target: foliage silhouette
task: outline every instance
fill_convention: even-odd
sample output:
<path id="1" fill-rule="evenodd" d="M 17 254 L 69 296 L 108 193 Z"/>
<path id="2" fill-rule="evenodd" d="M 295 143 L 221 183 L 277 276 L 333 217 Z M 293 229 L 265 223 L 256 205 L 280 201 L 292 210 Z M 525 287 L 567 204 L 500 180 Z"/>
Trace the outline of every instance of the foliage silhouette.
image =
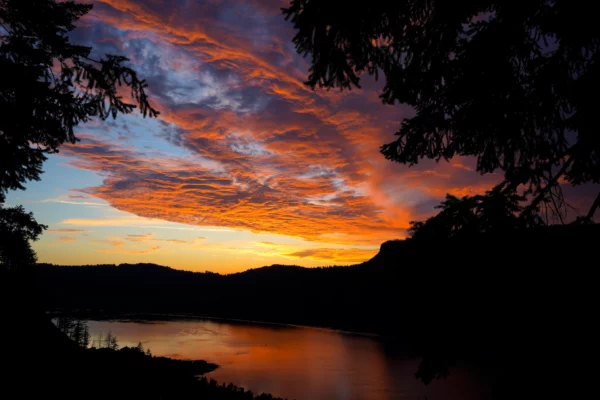
<path id="1" fill-rule="evenodd" d="M 134 70 L 126 66 L 127 58 L 110 54 L 96 59 L 91 56 L 92 48 L 72 44 L 69 34 L 75 27 L 75 23 L 92 9 L 92 4 L 76 3 L 72 1 L 60 2 L 53 0 L 1 0 L 0 5 L 0 65 L 3 73 L 0 79 L 0 107 L 3 111 L 3 117 L 0 123 L 0 197 L 9 189 L 24 189 L 23 184 L 30 180 L 39 180 L 46 154 L 56 152 L 64 142 L 77 143 L 74 127 L 93 118 L 105 119 L 132 112 L 137 104 L 143 116 L 155 117 L 159 113 L 150 105 L 146 93 L 147 83 L 139 78 Z M 135 104 L 125 102 L 119 89 L 123 86 L 128 87 Z"/>
<path id="2" fill-rule="evenodd" d="M 460 199 L 451 195 L 447 195 L 445 201 L 435 208 L 442 209 L 439 213 L 423 222 L 413 221 L 408 231 L 412 239 L 421 240 L 427 240 L 474 236 L 479 234 L 499 232 L 507 232 L 513 229 L 521 229 L 544 226 L 544 221 L 535 213 L 525 214 L 523 218 L 518 217 L 525 207 L 521 205 L 525 197 L 514 192 L 510 193 L 504 191 L 498 186 L 484 195 L 466 196 Z"/>
<path id="3" fill-rule="evenodd" d="M 130 113 L 138 106 L 143 116 L 156 117 L 159 113 L 150 105 L 146 92 L 147 84 L 137 76 L 136 72 L 127 66 L 127 58 L 110 54 L 99 58 L 92 58 L 92 48 L 72 44 L 69 34 L 75 27 L 75 23 L 92 9 L 92 5 L 70 1 L 40 0 L 0 0 L 0 107 L 3 113 L 0 123 L 0 243 L 1 269 L 14 271 L 20 266 L 29 266 L 36 260 L 28 242 L 37 238 L 46 227 L 36 223 L 32 215 L 20 207 L 6 209 L 4 205 L 6 192 L 10 190 L 23 189 L 26 181 L 39 180 L 46 154 L 56 153 L 64 142 L 76 143 L 75 127 L 94 118 L 104 119 Z M 129 87 L 132 103 L 124 101 L 120 87 Z"/>
<path id="4" fill-rule="evenodd" d="M 68 316 L 63 315 L 56 317 L 56 327 L 62 332 L 70 339 L 76 344 L 80 347 L 84 348 L 88 348 L 90 341 L 89 329 L 86 322 L 80 319 L 72 318 Z"/>
<path id="5" fill-rule="evenodd" d="M 30 245 L 30 241 L 37 240 L 39 236 L 46 227 L 36 222 L 32 213 L 26 213 L 22 206 L 8 208 L 4 208 L 0 202 L 0 269 L 4 273 L 14 273 L 19 271 L 26 272 L 35 264 L 37 258 L 33 250 Z"/>
<path id="6" fill-rule="evenodd" d="M 107 346 L 106 347 L 110 349 L 115 351 L 119 349 L 121 347 L 120 346 L 116 337 L 109 332 L 106 342 Z"/>
<path id="7" fill-rule="evenodd" d="M 395 141 L 384 145 L 381 150 L 387 159 L 411 165 L 424 158 L 439 160 L 460 156 L 476 156 L 479 173 L 503 170 L 507 192 L 511 193 L 518 187 L 524 187 L 527 194 L 533 194 L 531 205 L 523 211 L 529 215 L 545 198 L 553 211 L 562 213 L 559 178 L 574 185 L 600 181 L 600 121 L 596 115 L 600 100 L 596 94 L 600 89 L 600 32 L 591 3 L 564 0 L 507 2 L 498 0 L 449 2 L 421 0 L 405 0 L 393 2 L 362 2 L 351 7 L 340 1 L 320 0 L 292 0 L 282 13 L 293 22 L 296 32 L 294 42 L 299 53 L 312 59 L 307 85 L 314 87 L 350 89 L 359 86 L 361 73 L 386 77 L 381 98 L 387 104 L 402 103 L 414 107 L 417 115 L 403 120 Z M 600 195 L 584 218 L 591 221 L 600 202 Z"/>

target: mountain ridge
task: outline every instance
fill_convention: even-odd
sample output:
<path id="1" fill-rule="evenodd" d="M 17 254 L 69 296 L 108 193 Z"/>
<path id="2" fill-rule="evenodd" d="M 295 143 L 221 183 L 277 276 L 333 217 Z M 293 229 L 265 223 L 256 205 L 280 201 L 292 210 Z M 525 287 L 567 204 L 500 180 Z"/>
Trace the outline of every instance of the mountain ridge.
<path id="1" fill-rule="evenodd" d="M 183 314 L 222 318 L 322 327 L 354 332 L 372 333 L 391 339 L 391 345 L 414 355 L 426 355 L 446 365 L 457 359 L 502 360 L 508 366 L 524 354 L 534 357 L 546 357 L 549 349 L 558 344 L 571 345 L 581 339 L 566 340 L 568 332 L 592 332 L 596 288 L 593 261 L 598 259 L 596 249 L 600 233 L 600 225 L 566 226 L 491 234 L 435 241 L 387 241 L 372 259 L 358 265 L 311 268 L 277 265 L 226 275 L 208 272 L 189 272 L 151 264 L 125 264 L 83 268 L 40 265 L 38 279 L 40 300 L 50 310 L 60 310 L 85 315 L 164 314 Z"/>
<path id="2" fill-rule="evenodd" d="M 346 265 L 332 265 L 311 267 L 307 267 L 291 264 L 274 264 L 257 267 L 225 274 L 208 270 L 202 271 L 196 271 L 189 269 L 181 269 L 159 264 L 142 262 L 138 263 L 101 264 L 58 264 L 41 262 L 36 265 L 42 268 L 52 267 L 69 268 L 118 268 L 134 270 L 139 268 L 154 269 L 162 269 L 172 271 L 176 271 L 195 274 L 212 274 L 222 276 L 226 276 L 239 275 L 247 273 L 260 273 L 261 271 L 270 270 L 274 271 L 282 269 L 291 270 L 307 270 L 314 269 L 339 268 L 356 267 L 368 263 L 371 259 L 362 263 Z"/>

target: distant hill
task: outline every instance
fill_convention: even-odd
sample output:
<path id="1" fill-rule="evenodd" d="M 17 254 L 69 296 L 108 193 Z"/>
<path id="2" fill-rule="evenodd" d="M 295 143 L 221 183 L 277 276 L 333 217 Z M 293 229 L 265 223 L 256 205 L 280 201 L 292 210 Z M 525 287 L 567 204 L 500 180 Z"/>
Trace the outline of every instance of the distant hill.
<path id="1" fill-rule="evenodd" d="M 477 296 L 491 301 L 495 295 L 503 296 L 508 292 L 524 295 L 522 285 L 532 285 L 529 289 L 542 290 L 541 283 L 560 277 L 565 284 L 569 278 L 565 268 L 585 267 L 596 257 L 595 245 L 600 237 L 600 225 L 555 227 L 513 233 L 509 236 L 482 236 L 468 240 L 439 242 L 391 241 L 383 243 L 378 254 L 365 263 L 344 267 L 305 268 L 297 266 L 274 265 L 228 275 L 184 271 L 154 264 L 134 264 L 73 266 L 39 265 L 40 286 L 44 302 L 50 308 L 140 312 L 186 312 L 217 316 L 248 317 L 283 322 L 304 323 L 382 332 L 381 313 L 389 320 L 393 313 L 407 307 L 430 306 L 438 300 L 447 305 L 463 296 Z"/>
<path id="2" fill-rule="evenodd" d="M 276 265 L 229 275 L 187 272 L 152 264 L 130 264 L 69 267 L 43 264 L 38 267 L 41 298 L 48 308 L 99 313 L 192 313 L 198 315 L 312 325 L 383 334 L 405 344 L 416 354 L 426 351 L 449 359 L 456 355 L 483 354 L 487 357 L 507 357 L 526 343 L 550 346 L 564 325 L 581 327 L 590 321 L 592 298 L 595 288 L 594 268 L 598 266 L 599 225 L 553 227 L 492 236 L 484 235 L 465 240 L 430 241 L 393 241 L 384 243 L 376 257 L 362 264 L 345 267 L 310 268 Z"/>
<path id="3" fill-rule="evenodd" d="M 120 312 L 189 313 L 211 316 L 256 319 L 278 322 L 311 324 L 350 328 L 345 322 L 351 320 L 349 313 L 338 310 L 339 301 L 367 313 L 368 302 L 361 302 L 362 295 L 348 296 L 353 291 L 364 292 L 368 290 L 360 276 L 360 267 L 305 268 L 296 266 L 275 265 L 227 275 L 183 271 L 153 264 L 138 264 L 67 266 L 39 264 L 39 274 L 44 304 L 51 309 L 90 310 L 95 312 L 116 313 Z M 331 311 L 320 315 L 310 310 L 318 309 Z M 352 327 L 358 329 L 358 325 Z"/>

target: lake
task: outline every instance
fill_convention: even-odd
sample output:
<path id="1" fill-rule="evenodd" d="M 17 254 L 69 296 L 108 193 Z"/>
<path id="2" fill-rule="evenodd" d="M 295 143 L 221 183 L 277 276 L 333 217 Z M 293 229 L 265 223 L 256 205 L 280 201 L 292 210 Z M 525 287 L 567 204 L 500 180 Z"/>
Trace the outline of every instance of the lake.
<path id="1" fill-rule="evenodd" d="M 216 320 L 199 319 L 174 321 L 87 321 L 93 340 L 97 340 L 99 334 L 106 335 L 109 331 L 117 337 L 121 346 L 135 346 L 139 341 L 155 355 L 181 359 L 201 359 L 220 365 L 218 369 L 207 375 L 221 382 L 229 382 L 257 393 L 265 392 L 292 400 L 382 400 L 403 399 L 436 400 L 459 399 L 464 400 L 489 398 L 488 394 L 479 377 L 465 368 L 454 369 L 449 379 L 432 382 L 428 387 L 413 377 L 417 367 L 417 361 L 407 359 L 388 347 L 376 337 L 352 334 L 315 328 L 241 323 Z"/>

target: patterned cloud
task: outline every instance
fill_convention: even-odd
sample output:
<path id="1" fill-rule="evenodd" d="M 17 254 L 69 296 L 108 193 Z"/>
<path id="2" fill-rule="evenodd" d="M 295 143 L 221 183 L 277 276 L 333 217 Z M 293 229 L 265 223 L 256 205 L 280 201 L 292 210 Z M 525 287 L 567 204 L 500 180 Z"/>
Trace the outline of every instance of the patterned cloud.
<path id="1" fill-rule="evenodd" d="M 463 159 L 445 163 L 424 162 L 413 168 L 387 162 L 379 153 L 379 145 L 390 141 L 402 118 L 412 112 L 408 108 L 381 105 L 376 93 L 381 84 L 367 79 L 363 89 L 350 92 L 312 91 L 302 84 L 307 76 L 307 63 L 295 53 L 291 40 L 293 33 L 278 11 L 285 1 L 242 1 L 216 0 L 200 2 L 181 1 L 97 0 L 93 11 L 85 20 L 73 39 L 95 47 L 96 51 L 126 54 L 149 83 L 155 106 L 162 111 L 159 122 L 133 117 L 122 118 L 104 125 L 90 124 L 79 132 L 82 142 L 62 150 L 71 166 L 99 173 L 104 178 L 101 185 L 80 188 L 70 199 L 102 199 L 117 209 L 142 217 L 199 226 L 212 226 L 292 236 L 315 242 L 350 245 L 376 245 L 386 240 L 405 236 L 409 221 L 429 216 L 447 192 L 459 195 L 481 193 L 498 181 L 497 175 L 481 176 L 473 171 L 472 160 Z M 287 252 L 288 257 L 334 260 L 337 252 L 326 246 L 316 249 Z M 157 241 L 165 239 L 131 236 L 126 241 Z M 358 260 L 366 253 L 356 248 L 350 258 Z M 112 245 L 106 252 L 120 251 Z M 156 245 L 146 251 L 157 251 Z"/>

